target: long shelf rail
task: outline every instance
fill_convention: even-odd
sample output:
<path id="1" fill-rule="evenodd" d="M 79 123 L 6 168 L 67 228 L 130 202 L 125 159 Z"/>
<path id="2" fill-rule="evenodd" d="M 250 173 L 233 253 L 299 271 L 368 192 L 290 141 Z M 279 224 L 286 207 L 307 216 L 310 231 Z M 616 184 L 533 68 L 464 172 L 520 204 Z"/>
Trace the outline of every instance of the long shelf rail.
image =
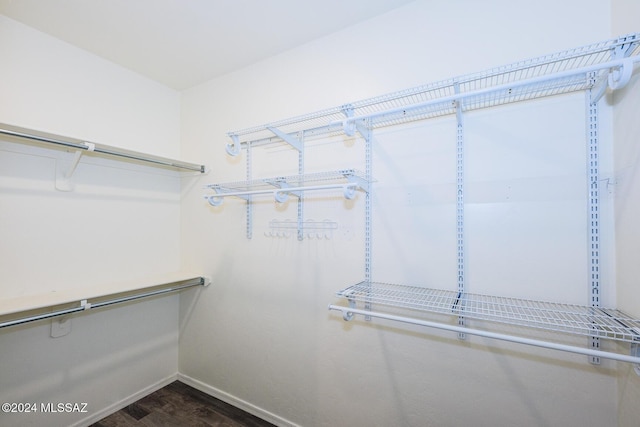
<path id="1" fill-rule="evenodd" d="M 252 195 L 272 194 L 277 202 L 285 202 L 290 194 L 299 196 L 302 191 L 341 189 L 345 198 L 352 199 L 357 191 L 368 191 L 369 183 L 362 172 L 352 169 L 328 172 L 324 172 L 266 178 L 249 181 L 243 181 L 213 184 L 205 184 L 205 189 L 213 190 L 215 194 L 203 196 L 213 207 L 221 205 L 225 197 L 232 197 L 247 198 Z"/>
<path id="2" fill-rule="evenodd" d="M 374 311 L 351 308 L 334 305 L 329 305 L 330 310 L 342 311 L 345 320 L 349 320 L 356 314 L 360 315 L 427 327 L 482 337 L 538 347 L 607 359 L 630 363 L 634 364 L 636 373 L 640 374 L 640 353 L 638 344 L 632 344 L 630 356 L 628 355 L 600 350 L 595 350 L 588 348 L 535 339 L 465 327 L 423 320 Z"/>
<path id="3" fill-rule="evenodd" d="M 37 310 L 39 314 L 34 314 L 23 316 L 18 313 L 14 313 L 10 315 L 4 315 L 0 317 L 9 317 L 9 320 L 0 321 L 0 328 L 4 328 L 41 320 L 108 306 L 150 297 L 181 291 L 185 289 L 197 286 L 207 286 L 210 282 L 204 277 L 195 277 L 193 278 L 171 282 L 130 292 L 120 292 L 110 295 L 100 297 L 81 299 L 71 302 L 60 304 L 56 304 L 49 307 L 42 307 Z M 47 310 L 50 308 L 56 308 L 53 310 Z"/>
<path id="4" fill-rule="evenodd" d="M 348 300 L 348 306 L 330 305 L 328 309 L 342 311 L 344 320 L 350 320 L 354 314 L 360 314 L 442 329 L 499 339 L 506 339 L 504 335 L 466 327 L 462 328 L 441 322 L 431 322 L 416 317 L 415 312 L 435 313 L 493 322 L 567 334 L 603 338 L 614 341 L 630 343 L 632 347 L 632 353 L 636 353 L 640 339 L 640 320 L 632 317 L 619 310 L 514 298 L 493 296 L 420 287 L 376 282 L 361 282 L 337 292 L 338 296 Z M 359 309 L 358 305 L 365 306 L 371 304 L 409 310 L 413 315 L 408 317 Z M 598 351 L 598 356 L 640 364 L 640 353 L 630 357 L 610 352 Z M 532 344 L 528 338 L 508 336 L 508 341 Z M 537 346 L 558 349 L 555 342 L 538 341 Z M 592 355 L 591 350 L 580 347 L 573 347 L 571 352 Z"/>
<path id="5" fill-rule="evenodd" d="M 159 166 L 192 171 L 202 173 L 206 173 L 206 166 L 139 152 L 80 140 L 68 137 L 46 133 L 30 129 L 0 123 L 0 134 L 15 138 L 67 148 L 78 150 L 83 150 L 79 152 L 92 152 L 151 164 Z"/>
<path id="6" fill-rule="evenodd" d="M 399 308 L 425 311 L 442 314 L 463 315 L 467 318 L 489 321 L 579 335 L 592 336 L 633 343 L 640 341 L 640 321 L 618 310 L 559 303 L 478 294 L 402 285 L 375 282 L 369 283 L 361 282 L 337 292 L 337 295 L 355 303 L 366 302 Z"/>
<path id="7" fill-rule="evenodd" d="M 283 142 L 282 135 L 294 137 L 300 132 L 304 132 L 305 140 L 323 136 L 355 133 L 355 125 L 365 123 L 372 128 L 388 126 L 456 113 L 458 109 L 466 111 L 577 91 L 599 86 L 601 94 L 609 87 L 613 90 L 620 88 L 628 81 L 640 57 L 640 33 L 633 33 L 622 37 L 578 48 L 527 60 L 477 73 L 462 76 L 343 105 L 296 117 L 227 133 L 233 141 L 226 147 L 229 154 L 238 154 L 241 148 Z M 273 129 L 278 129 L 275 135 Z"/>

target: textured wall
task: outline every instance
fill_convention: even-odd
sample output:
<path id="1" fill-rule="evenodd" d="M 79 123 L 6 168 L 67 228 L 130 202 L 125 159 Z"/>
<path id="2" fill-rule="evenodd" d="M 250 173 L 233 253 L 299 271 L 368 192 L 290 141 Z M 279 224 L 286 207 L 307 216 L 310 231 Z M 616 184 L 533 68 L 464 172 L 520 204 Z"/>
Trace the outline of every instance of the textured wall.
<path id="1" fill-rule="evenodd" d="M 56 166 L 65 163 L 67 152 L 0 139 L 0 298 L 5 302 L 12 297 L 28 297 L 74 289 L 91 293 L 92 288 L 180 269 L 180 178 L 173 172 L 92 156 L 84 155 L 73 176 L 74 191 L 55 190 Z M 51 320 L 0 330 L 0 401 L 27 403 L 87 402 L 88 413 L 67 414 L 0 414 L 0 425 L 31 425 L 64 426 L 98 415 L 118 402 L 176 376 L 178 296 L 171 296 L 71 317 L 72 333 L 56 339 L 49 337 Z M 179 94 L 128 71 L 0 15 L 0 122 L 166 156 L 179 156 Z"/>
<path id="2" fill-rule="evenodd" d="M 311 198 L 305 205 L 306 218 L 337 221 L 340 230 L 330 239 L 271 238 L 264 235 L 270 219 L 295 219 L 295 204 L 277 205 L 267 197 L 254 204 L 254 239 L 245 240 L 245 203 L 230 199 L 217 209 L 206 206 L 199 185 L 185 186 L 182 228 L 185 265 L 205 270 L 214 284 L 197 299 L 182 298 L 180 371 L 186 381 L 285 425 L 434 426 L 478 425 L 550 426 L 614 425 L 616 421 L 615 364 L 592 367 L 585 358 L 474 338 L 459 342 L 455 335 L 379 321 L 345 323 L 339 315 L 327 312 L 327 304 L 337 302 L 333 292 L 363 279 L 363 196 L 347 202 L 338 195 Z M 596 1 L 530 2 L 488 1 L 418 2 L 184 92 L 182 122 L 183 155 L 211 159 L 212 171 L 201 183 L 243 180 L 245 158 L 230 158 L 224 154 L 225 133 L 341 104 L 610 38 L 609 3 Z M 570 95 L 466 115 L 468 156 L 468 282 L 470 291 L 586 303 L 588 298 L 586 273 L 585 128 L 583 95 Z M 455 130 L 451 117 L 374 132 L 373 277 L 377 280 L 455 289 L 455 193 Z M 310 145 L 305 154 L 307 171 L 349 167 L 364 168 L 361 140 L 337 138 Z M 281 147 L 254 150 L 255 178 L 296 173 L 296 154 Z M 612 244 L 603 246 L 603 276 L 611 283 L 604 298 L 614 306 Z M 610 108 L 603 106 L 604 168 L 610 174 Z M 612 228 L 611 199 L 603 200 L 603 222 Z"/>
<path id="3" fill-rule="evenodd" d="M 637 119 L 640 106 L 640 77 L 636 65 L 636 70 L 629 84 L 622 90 L 615 93 L 611 99 L 614 111 L 615 190 L 616 253 L 617 295 L 619 308 L 636 317 L 640 316 L 640 288 L 637 281 L 640 276 L 640 268 L 637 261 L 637 255 L 640 251 L 640 196 L 640 147 L 639 143 L 640 125 Z M 640 415 L 640 409 L 637 404 L 640 398 L 640 378 L 629 364 L 621 365 L 619 369 L 618 390 L 618 401 L 619 427 L 636 426 Z M 636 18 L 640 13 L 640 4 L 632 0 L 613 0 L 613 34 L 624 34 L 640 31 L 640 27 Z M 621 346 L 620 352 L 629 352 L 628 346 Z"/>

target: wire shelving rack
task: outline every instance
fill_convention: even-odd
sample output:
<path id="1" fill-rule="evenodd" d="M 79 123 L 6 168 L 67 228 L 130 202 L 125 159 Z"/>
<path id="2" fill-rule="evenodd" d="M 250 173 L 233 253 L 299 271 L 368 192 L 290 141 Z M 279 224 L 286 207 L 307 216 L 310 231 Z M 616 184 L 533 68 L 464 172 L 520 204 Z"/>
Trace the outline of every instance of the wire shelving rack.
<path id="1" fill-rule="evenodd" d="M 628 81 L 634 66 L 640 59 L 640 33 L 634 33 L 622 37 L 486 70 L 371 98 L 279 121 L 227 133 L 233 142 L 228 145 L 228 151 L 238 152 L 241 148 L 283 142 L 282 137 L 274 134 L 271 129 L 278 129 L 282 134 L 294 136 L 304 131 L 305 140 L 345 133 L 353 134 L 355 124 L 365 125 L 372 129 L 495 106 L 549 96 L 595 88 L 599 88 L 603 94 L 608 85 L 614 89 L 622 86 Z"/>
<path id="2" fill-rule="evenodd" d="M 342 170 L 299 175 L 281 176 L 251 180 L 212 184 L 207 184 L 205 188 L 213 190 L 214 194 L 204 196 L 212 206 L 220 206 L 224 197 L 237 197 L 246 199 L 251 195 L 272 194 L 277 202 L 285 202 L 291 194 L 299 197 L 302 191 L 341 189 L 345 198 L 352 199 L 355 195 L 355 191 L 368 191 L 369 183 L 363 172 L 353 169 Z"/>
<path id="3" fill-rule="evenodd" d="M 347 104 L 283 120 L 227 133 L 232 143 L 227 144 L 227 153 L 237 155 L 241 150 L 263 145 L 287 143 L 299 149 L 297 142 L 339 135 L 354 136 L 357 132 L 369 143 L 373 129 L 449 115 L 457 115 L 459 139 L 463 139 L 462 116 L 465 112 L 519 102 L 581 91 L 588 92 L 593 119 L 597 120 L 597 103 L 608 90 L 618 90 L 629 82 L 640 59 L 640 33 L 632 33 L 618 38 L 531 59 Z M 369 319 L 374 317 L 458 332 L 459 337 L 469 334 L 588 355 L 595 364 L 602 357 L 635 364 L 635 370 L 640 375 L 640 322 L 618 310 L 599 307 L 599 300 L 584 306 L 466 293 L 463 283 L 459 283 L 458 292 L 393 284 L 377 283 L 370 279 L 370 237 L 371 219 L 368 211 L 366 221 L 365 278 L 363 282 L 338 291 L 337 295 L 347 299 L 348 305 L 329 305 L 330 310 L 341 311 L 345 320 L 350 320 L 357 314 Z M 590 347 L 580 347 L 469 328 L 463 323 L 466 318 L 588 337 L 592 340 Z M 373 311 L 371 306 L 386 306 L 404 310 L 451 315 L 458 317 L 457 325 Z M 589 205 L 590 211 L 598 211 L 597 162 L 592 158 Z M 599 337 L 630 344 L 630 355 L 600 350 Z M 596 156 L 597 138 L 590 141 L 590 156 Z M 366 179 L 371 182 L 371 158 L 368 154 Z M 599 279 L 591 282 L 592 294 L 599 285 Z M 460 208 L 458 226 L 462 230 L 463 212 Z M 597 225 L 591 227 L 592 238 L 599 233 Z M 459 232 L 458 239 L 465 239 Z"/>
<path id="4" fill-rule="evenodd" d="M 560 303 L 460 292 L 412 286 L 373 282 L 361 282 L 337 292 L 338 296 L 348 299 L 352 307 L 366 303 L 449 315 L 462 316 L 471 319 L 483 320 L 577 335 L 592 336 L 636 344 L 640 339 L 640 320 L 635 319 L 619 310 Z"/>

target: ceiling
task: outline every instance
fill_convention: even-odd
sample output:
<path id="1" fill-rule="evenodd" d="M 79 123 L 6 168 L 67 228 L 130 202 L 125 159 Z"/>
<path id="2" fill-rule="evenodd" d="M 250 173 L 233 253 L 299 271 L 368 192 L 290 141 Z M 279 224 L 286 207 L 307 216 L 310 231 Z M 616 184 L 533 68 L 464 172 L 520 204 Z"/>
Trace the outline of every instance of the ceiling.
<path id="1" fill-rule="evenodd" d="M 414 0 L 0 0 L 0 12 L 8 17 L 132 70 L 177 90 L 182 90 L 243 67 L 401 6 Z"/>

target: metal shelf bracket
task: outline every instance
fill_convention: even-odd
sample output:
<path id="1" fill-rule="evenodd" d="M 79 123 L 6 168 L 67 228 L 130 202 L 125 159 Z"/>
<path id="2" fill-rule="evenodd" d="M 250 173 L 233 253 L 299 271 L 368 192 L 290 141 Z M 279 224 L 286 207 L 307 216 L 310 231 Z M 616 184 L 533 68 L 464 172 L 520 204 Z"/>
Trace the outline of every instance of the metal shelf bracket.
<path id="1" fill-rule="evenodd" d="M 83 150 L 73 150 L 75 151 L 64 152 L 57 158 L 56 165 L 56 169 L 55 188 L 60 191 L 71 191 L 74 189 L 74 185 L 71 179 L 83 154 Z M 83 142 L 81 144 L 86 147 L 86 151 L 95 152 L 95 143 Z"/>
<path id="2" fill-rule="evenodd" d="M 343 105 L 341 109 L 346 118 L 342 123 L 344 133 L 348 136 L 355 136 L 356 131 L 364 138 L 367 143 L 370 143 L 370 138 L 371 134 L 368 127 L 365 124 L 367 120 L 348 120 L 355 116 L 355 112 L 354 108 L 351 104 Z"/>
<path id="3" fill-rule="evenodd" d="M 361 177 L 354 174 L 350 172 L 344 172 L 345 177 L 349 183 L 356 184 L 354 185 L 347 185 L 344 190 L 345 192 L 344 196 L 348 199 L 352 199 L 355 195 L 355 191 L 359 188 L 366 192 L 369 192 L 369 183 L 366 178 Z"/>
<path id="4" fill-rule="evenodd" d="M 303 144 L 299 139 L 295 138 L 290 135 L 285 133 L 274 127 L 267 126 L 266 128 L 275 135 L 280 138 L 294 148 L 300 152 L 303 150 Z"/>

